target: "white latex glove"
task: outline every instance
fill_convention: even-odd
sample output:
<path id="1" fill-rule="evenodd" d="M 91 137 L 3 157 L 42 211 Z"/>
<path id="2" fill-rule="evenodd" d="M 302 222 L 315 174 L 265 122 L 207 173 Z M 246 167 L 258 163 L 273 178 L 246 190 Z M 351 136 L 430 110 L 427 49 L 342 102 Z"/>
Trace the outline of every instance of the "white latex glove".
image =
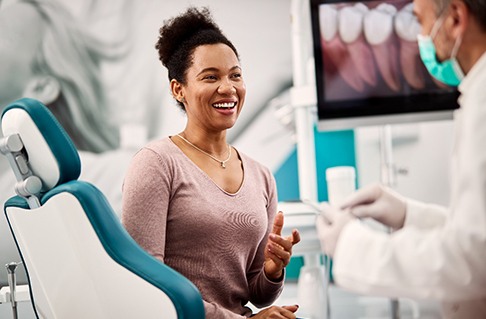
<path id="1" fill-rule="evenodd" d="M 333 257 L 340 235 L 342 231 L 346 224 L 356 218 L 350 214 L 349 211 L 343 211 L 324 203 L 320 205 L 321 207 L 321 215 L 317 217 L 316 226 L 317 230 L 319 239 L 321 244 L 321 248 L 324 253 L 329 256 Z"/>
<path id="2" fill-rule="evenodd" d="M 367 217 L 372 218 L 385 225 L 394 229 L 402 228 L 404 224 L 406 212 L 406 201 L 401 195 L 379 184 L 375 184 L 360 189 L 348 197 L 341 206 L 341 208 L 349 210 L 351 214 L 359 218 L 363 218 Z"/>

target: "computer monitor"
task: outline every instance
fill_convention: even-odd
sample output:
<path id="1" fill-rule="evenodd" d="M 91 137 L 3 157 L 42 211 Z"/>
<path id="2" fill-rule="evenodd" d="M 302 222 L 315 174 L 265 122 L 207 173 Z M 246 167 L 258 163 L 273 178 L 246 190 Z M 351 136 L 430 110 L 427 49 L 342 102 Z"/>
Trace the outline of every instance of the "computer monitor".
<path id="1" fill-rule="evenodd" d="M 338 0 L 311 0 L 311 14 L 316 76 L 319 130 L 332 130 L 353 128 L 368 125 L 379 125 L 419 121 L 443 120 L 452 118 L 452 111 L 458 107 L 458 93 L 456 88 L 446 86 L 430 76 L 420 58 L 417 40 L 417 35 L 420 31 L 420 26 L 412 12 L 413 6 L 412 0 L 360 1 Z"/>

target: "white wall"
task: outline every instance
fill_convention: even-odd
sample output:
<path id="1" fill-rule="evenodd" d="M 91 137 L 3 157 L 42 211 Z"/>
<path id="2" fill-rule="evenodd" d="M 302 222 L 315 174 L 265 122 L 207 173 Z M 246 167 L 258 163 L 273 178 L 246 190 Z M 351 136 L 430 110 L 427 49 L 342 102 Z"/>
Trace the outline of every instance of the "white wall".
<path id="1" fill-rule="evenodd" d="M 452 147 L 453 121 L 439 121 L 434 122 L 392 125 L 393 145 L 393 158 L 397 168 L 403 168 L 409 171 L 407 175 L 398 175 L 395 189 L 400 193 L 406 196 L 423 201 L 444 205 L 448 205 L 450 182 L 449 178 L 450 158 Z M 359 176 L 359 186 L 361 186 L 380 181 L 380 160 L 379 127 L 374 126 L 355 129 L 357 165 Z"/>

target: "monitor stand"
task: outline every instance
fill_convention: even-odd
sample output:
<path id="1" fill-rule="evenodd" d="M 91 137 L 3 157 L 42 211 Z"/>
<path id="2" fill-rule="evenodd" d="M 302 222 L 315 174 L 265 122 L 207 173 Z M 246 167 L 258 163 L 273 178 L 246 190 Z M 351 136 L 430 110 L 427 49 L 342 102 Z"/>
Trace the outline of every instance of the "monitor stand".
<path id="1" fill-rule="evenodd" d="M 392 188 L 396 186 L 396 169 L 393 160 L 392 138 L 392 134 L 391 125 L 387 125 L 380 126 L 380 177 L 382 185 L 387 187 Z M 399 303 L 398 299 L 390 299 L 391 315 L 392 319 L 400 319 L 400 314 Z M 388 228 L 388 232 L 392 232 L 392 230 Z"/>

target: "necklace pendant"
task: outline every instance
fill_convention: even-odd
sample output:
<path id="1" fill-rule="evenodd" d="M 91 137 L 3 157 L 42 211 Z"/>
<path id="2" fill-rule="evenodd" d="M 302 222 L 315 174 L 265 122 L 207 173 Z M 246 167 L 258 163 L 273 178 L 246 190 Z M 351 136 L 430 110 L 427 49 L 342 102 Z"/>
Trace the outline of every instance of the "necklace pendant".
<path id="1" fill-rule="evenodd" d="M 224 162 L 220 162 L 222 168 L 225 169 L 226 167 Z"/>

